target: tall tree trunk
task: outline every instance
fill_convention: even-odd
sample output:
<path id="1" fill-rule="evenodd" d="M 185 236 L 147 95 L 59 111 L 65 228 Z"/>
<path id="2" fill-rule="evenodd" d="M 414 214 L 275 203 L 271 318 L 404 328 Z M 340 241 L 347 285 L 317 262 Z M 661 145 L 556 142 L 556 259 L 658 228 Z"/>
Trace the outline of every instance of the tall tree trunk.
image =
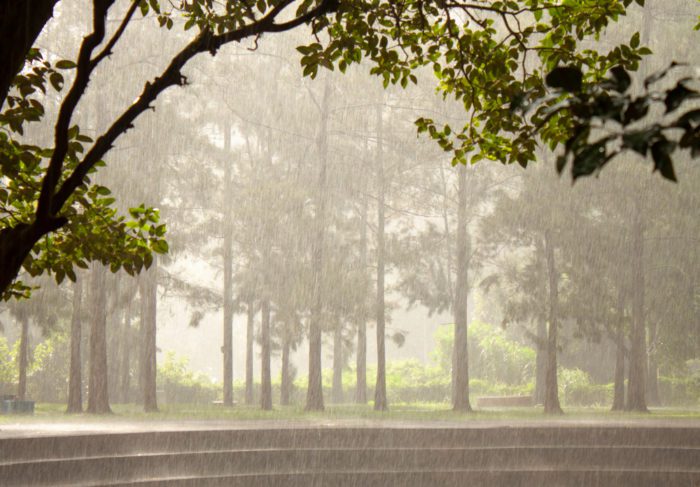
<path id="1" fill-rule="evenodd" d="M 362 208 L 360 236 L 360 270 L 363 284 L 362 293 L 362 302 L 358 319 L 356 361 L 356 381 L 355 402 L 358 404 L 367 404 L 367 382 L 366 367 L 367 345 L 367 313 L 365 293 L 368 288 L 367 275 L 367 230 L 368 208 L 368 200 L 365 187 L 365 193 L 362 199 Z"/>
<path id="2" fill-rule="evenodd" d="M 29 320 L 26 312 L 22 311 L 20 314 L 19 319 L 21 327 L 21 331 L 19 348 L 18 373 L 19 371 L 18 389 L 18 393 L 17 395 L 19 400 L 26 400 L 27 380 L 27 371 L 29 360 Z"/>
<path id="3" fill-rule="evenodd" d="M 614 390 L 613 403 L 611 409 L 613 411 L 620 411 L 624 409 L 625 405 L 625 348 L 624 317 L 624 292 L 621 285 L 618 293 L 616 335 L 615 333 L 616 357 L 614 376 Z"/>
<path id="4" fill-rule="evenodd" d="M 121 352 L 125 345 L 122 341 L 122 337 L 119 332 L 123 319 L 123 315 L 124 309 L 121 302 L 121 273 L 113 274 L 112 284 L 107 295 L 112 297 L 111 302 L 108 298 L 108 309 L 111 311 L 108 317 L 108 327 L 116 331 L 108 336 L 108 362 L 109 388 L 109 397 L 114 399 L 118 397 L 119 391 L 120 367 L 120 362 Z"/>
<path id="5" fill-rule="evenodd" d="M 157 299 L 157 284 L 158 262 L 157 256 L 154 256 L 151 268 L 141 274 L 140 286 L 141 302 L 141 325 L 140 332 L 141 344 L 140 367 L 140 383 L 144 412 L 153 412 L 158 411 L 156 391 L 157 387 L 156 382 L 157 366 L 156 361 Z"/>
<path id="6" fill-rule="evenodd" d="M 88 398 L 87 412 L 93 414 L 106 414 L 111 413 L 108 394 L 107 340 L 106 333 L 106 306 L 107 302 L 106 295 L 106 269 L 101 263 L 94 263 L 92 271 L 92 305 L 89 347 L 89 365 Z"/>
<path id="7" fill-rule="evenodd" d="M 660 401 L 658 385 L 658 372 L 657 349 L 657 321 L 651 320 L 649 324 L 649 335 L 648 358 L 647 389 L 647 400 L 649 405 L 654 406 L 661 406 Z"/>
<path id="8" fill-rule="evenodd" d="M 254 354 L 254 320 L 255 316 L 254 299 L 250 297 L 247 304 L 247 317 L 246 340 L 246 371 L 245 394 L 245 401 L 246 405 L 252 405 L 254 400 L 253 396 L 254 394 L 253 372 Z"/>
<path id="9" fill-rule="evenodd" d="M 231 161 L 225 159 L 224 166 L 223 250 L 223 345 L 223 400 L 224 406 L 233 406 L 233 301 L 233 230 L 231 218 L 233 185 L 232 180 Z M 230 126 L 224 124 L 224 150 L 226 157 L 230 155 L 231 144 Z"/>
<path id="10" fill-rule="evenodd" d="M 290 400 L 292 381 L 290 366 L 290 340 L 286 333 L 283 340 L 282 353 L 282 365 L 281 376 L 280 399 L 280 404 L 286 406 L 290 404 Z"/>
<path id="11" fill-rule="evenodd" d="M 646 348 L 644 307 L 645 295 L 645 279 L 643 263 L 644 251 L 643 235 L 644 231 L 640 206 L 640 202 L 636 200 L 633 226 L 632 249 L 633 268 L 632 299 L 632 321 L 630 345 L 630 353 L 628 391 L 626 409 L 632 411 L 647 412 L 646 395 Z"/>
<path id="12" fill-rule="evenodd" d="M 130 385 L 131 373 L 130 352 L 132 341 L 131 331 L 132 311 L 132 304 L 130 299 L 126 306 L 124 318 L 120 332 L 121 336 L 121 340 L 124 345 L 121 351 L 120 362 L 119 396 L 121 404 L 130 402 Z"/>
<path id="13" fill-rule="evenodd" d="M 458 411 L 472 411 L 469 399 L 468 343 L 467 332 L 468 267 L 468 254 L 469 246 L 466 221 L 467 191 L 466 175 L 467 167 L 463 164 L 458 167 L 458 195 L 457 252 L 457 270 L 455 287 L 454 316 L 453 371 L 453 410 Z"/>
<path id="14" fill-rule="evenodd" d="M 554 251 L 554 246 L 550 229 L 546 230 L 544 243 L 546 256 L 549 286 L 549 322 L 547 346 L 547 363 L 545 388 L 544 409 L 545 414 L 562 414 L 563 412 L 559 403 L 557 373 L 558 321 L 558 276 L 555 264 Z"/>
<path id="15" fill-rule="evenodd" d="M 82 413 L 83 408 L 82 401 L 82 378 L 81 355 L 82 326 L 81 313 L 82 287 L 82 280 L 80 275 L 73 286 L 72 312 L 71 325 L 70 360 L 69 382 L 67 406 L 67 413 Z"/>
<path id="16" fill-rule="evenodd" d="M 271 372 L 271 354 L 270 331 L 270 302 L 268 298 L 263 298 L 261 305 L 261 396 L 261 408 L 264 410 L 272 410 Z"/>
<path id="17" fill-rule="evenodd" d="M 342 403 L 344 398 L 342 378 L 343 367 L 342 334 L 342 325 L 340 320 L 338 320 L 334 329 L 333 340 L 333 368 L 332 391 L 332 402 L 338 404 Z"/>
<path id="18" fill-rule="evenodd" d="M 385 327 L 385 219 L 385 180 L 383 160 L 383 133 L 382 106 L 377 104 L 376 115 L 376 128 L 377 142 L 376 163 L 378 192 L 377 205 L 377 251 L 376 308 L 377 369 L 374 404 L 374 410 L 383 411 L 388 408 L 386 390 Z"/>
<path id="19" fill-rule="evenodd" d="M 323 275 L 327 189 L 327 178 L 328 152 L 327 148 L 330 88 L 330 83 L 327 78 L 325 83 L 323 100 L 321 106 L 321 120 L 319 134 L 317 138 L 317 147 L 320 166 L 317 193 L 317 210 L 314 222 L 315 226 L 315 232 L 312 250 L 312 268 L 313 298 L 309 323 L 309 360 L 307 396 L 305 409 L 311 411 L 323 410 L 324 406 L 322 382 L 322 336 L 321 323 L 323 319 Z"/>
<path id="20" fill-rule="evenodd" d="M 547 356 L 547 346 L 548 342 L 547 335 L 547 325 L 546 321 L 542 319 L 538 319 L 535 339 L 536 355 L 535 386 L 534 398 L 535 404 L 544 404 L 546 384 Z"/>

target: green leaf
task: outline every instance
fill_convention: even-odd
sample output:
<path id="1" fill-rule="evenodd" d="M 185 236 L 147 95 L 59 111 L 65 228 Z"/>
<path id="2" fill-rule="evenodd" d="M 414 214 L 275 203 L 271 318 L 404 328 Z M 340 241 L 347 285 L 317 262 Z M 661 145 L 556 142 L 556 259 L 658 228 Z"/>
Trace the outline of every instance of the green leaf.
<path id="1" fill-rule="evenodd" d="M 575 93 L 580 91 L 582 87 L 583 73 L 579 68 L 573 67 L 558 67 L 554 69 L 547 75 L 545 80 L 547 85 L 553 88 L 561 89 L 571 93 Z"/>
<path id="2" fill-rule="evenodd" d="M 632 82 L 630 76 L 624 68 L 620 66 L 614 66 L 610 71 L 613 77 L 613 81 L 615 82 L 616 86 L 615 88 L 617 92 L 623 93 L 627 91 L 630 86 Z"/>
<path id="3" fill-rule="evenodd" d="M 677 180 L 670 155 L 676 149 L 676 144 L 665 139 L 662 139 L 653 144 L 651 148 L 652 156 L 654 160 L 654 171 L 659 171 L 664 178 L 676 182 Z"/>
<path id="4" fill-rule="evenodd" d="M 74 61 L 68 60 L 61 60 L 57 62 L 55 66 L 60 69 L 73 69 L 77 67 L 77 65 Z"/>
<path id="5" fill-rule="evenodd" d="M 64 83 L 64 78 L 61 74 L 57 72 L 52 72 L 49 77 L 49 80 L 51 84 L 56 91 L 61 91 L 63 87 Z"/>
<path id="6" fill-rule="evenodd" d="M 666 106 L 666 113 L 669 113 L 677 108 L 687 99 L 699 97 L 697 91 L 686 88 L 681 80 L 675 88 L 667 92 L 664 102 Z"/>

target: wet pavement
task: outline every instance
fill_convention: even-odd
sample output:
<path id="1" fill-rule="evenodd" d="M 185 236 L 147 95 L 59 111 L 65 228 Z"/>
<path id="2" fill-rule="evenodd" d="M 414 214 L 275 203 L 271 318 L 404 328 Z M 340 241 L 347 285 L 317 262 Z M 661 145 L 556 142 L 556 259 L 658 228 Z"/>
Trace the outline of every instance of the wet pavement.
<path id="1" fill-rule="evenodd" d="M 111 419 L 97 420 L 91 417 L 84 422 L 68 421 L 0 423 L 0 439 L 30 437 L 151 432 L 180 431 L 190 431 L 272 429 L 345 428 L 393 428 L 402 429 L 469 428 L 513 428 L 553 426 L 560 427 L 613 427 L 648 428 L 667 427 L 697 429 L 700 435 L 700 419 L 607 418 L 603 419 L 580 419 L 576 418 L 516 420 L 424 421 L 351 419 L 293 420 L 175 420 L 139 421 Z"/>

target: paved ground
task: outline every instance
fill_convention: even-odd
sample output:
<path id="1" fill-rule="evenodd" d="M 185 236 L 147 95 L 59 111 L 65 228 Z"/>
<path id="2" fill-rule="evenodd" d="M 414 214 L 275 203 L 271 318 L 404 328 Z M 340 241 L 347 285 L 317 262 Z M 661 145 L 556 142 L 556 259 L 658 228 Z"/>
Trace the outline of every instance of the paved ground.
<path id="1" fill-rule="evenodd" d="M 97 421 L 91 418 L 85 422 L 71 421 L 0 423 L 0 439 L 7 438 L 115 433 L 127 433 L 157 431 L 194 431 L 231 429 L 229 430 L 316 428 L 369 428 L 373 427 L 410 429 L 459 428 L 481 428 L 538 427 L 551 426 L 575 428 L 580 427 L 642 427 L 646 428 L 671 427 L 697 429 L 700 435 L 700 420 L 639 418 L 621 419 L 575 419 L 509 420 L 434 421 L 370 420 L 355 419 L 323 420 L 243 420 L 239 421 L 221 420 L 172 421 L 165 420 L 151 421 L 107 420 Z"/>

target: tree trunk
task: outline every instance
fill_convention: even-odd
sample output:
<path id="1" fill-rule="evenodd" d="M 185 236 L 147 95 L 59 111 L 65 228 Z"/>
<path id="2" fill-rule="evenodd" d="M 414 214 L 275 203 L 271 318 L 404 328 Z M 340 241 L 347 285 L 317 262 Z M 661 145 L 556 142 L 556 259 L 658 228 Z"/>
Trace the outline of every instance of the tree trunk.
<path id="1" fill-rule="evenodd" d="M 121 404 L 130 402 L 130 385 L 131 373 L 130 352 L 132 341 L 131 331 L 132 309 L 131 299 L 126 306 L 121 332 L 121 339 L 124 346 L 121 351 L 120 364 L 120 380 L 119 395 Z"/>
<path id="2" fill-rule="evenodd" d="M 658 387 L 658 364 L 656 351 L 657 345 L 657 326 L 656 322 L 652 320 L 649 325 L 648 367 L 647 382 L 647 400 L 649 405 L 654 406 L 661 406 Z"/>
<path id="3" fill-rule="evenodd" d="M 94 263 L 92 271 L 92 305 L 89 350 L 89 368 L 88 399 L 87 412 L 93 414 L 106 414 L 111 413 L 108 394 L 109 389 L 108 383 L 106 320 L 106 269 L 101 263 Z"/>
<path id="4" fill-rule="evenodd" d="M 12 227 L 8 227 L 0 230 L 0 283 L 0 298 L 17 277 L 24 261 L 36 243 L 45 235 L 62 227 L 67 221 L 64 217 L 56 218 L 50 217 L 43 221 L 35 221 L 30 224 L 20 223 Z"/>
<path id="5" fill-rule="evenodd" d="M 223 250 L 223 345 L 223 400 L 224 406 L 233 406 L 233 294 L 233 230 L 231 218 L 233 190 L 232 186 L 231 161 L 225 160 L 224 165 Z M 228 158 L 231 147 L 230 126 L 224 125 L 224 152 Z"/>
<path id="6" fill-rule="evenodd" d="M 157 283 L 158 261 L 157 256 L 154 256 L 151 268 L 141 274 L 140 286 L 141 302 L 141 322 L 140 335 L 141 343 L 140 366 L 140 383 L 144 412 L 158 412 L 156 389 L 157 389 L 156 381 L 157 367 L 156 360 L 157 298 Z"/>
<path id="7" fill-rule="evenodd" d="M 261 313 L 262 317 L 261 322 L 261 408 L 264 410 L 272 410 L 271 372 L 271 354 L 270 331 L 270 303 L 268 298 L 264 298 L 261 304 Z"/>
<path id="8" fill-rule="evenodd" d="M 69 382 L 67 408 L 67 413 L 82 413 L 83 408 L 82 401 L 82 379 L 81 356 L 82 325 L 81 316 L 82 281 L 79 275 L 73 287 L 72 311 L 71 326 L 70 361 Z"/>
<path id="9" fill-rule="evenodd" d="M 252 405 L 254 400 L 253 395 L 253 390 L 254 386 L 253 381 L 254 345 L 254 325 L 255 311 L 253 298 L 252 297 L 248 299 L 247 308 L 247 318 L 246 341 L 246 373 L 245 396 L 245 401 L 246 405 Z"/>
<path id="10" fill-rule="evenodd" d="M 280 405 L 286 406 L 290 404 L 291 385 L 292 378 L 290 368 L 290 343 L 289 339 L 286 335 L 283 342 L 282 353 L 281 388 L 280 389 Z"/>
<path id="11" fill-rule="evenodd" d="M 27 380 L 27 371 L 29 360 L 29 320 L 26 312 L 21 312 L 19 318 L 21 329 L 18 366 L 19 370 L 18 391 L 18 400 L 26 400 Z"/>
<path id="12" fill-rule="evenodd" d="M 614 377 L 614 392 L 613 403 L 611 409 L 613 411 L 620 411 L 624 409 L 625 405 L 625 386 L 624 382 L 625 374 L 625 352 L 624 313 L 624 294 L 621 286 L 618 294 L 617 313 L 617 322 L 615 338 L 616 350 L 616 357 Z"/>
<path id="13" fill-rule="evenodd" d="M 640 204 L 636 201 L 633 226 L 632 249 L 633 268 L 632 299 L 632 321 L 630 345 L 630 353 L 628 391 L 626 409 L 632 411 L 647 412 L 646 397 L 646 348 L 644 307 L 645 295 L 645 280 L 643 262 L 644 253 L 643 236 L 644 232 Z"/>
<path id="14" fill-rule="evenodd" d="M 534 398 L 535 404 L 543 405 L 545 397 L 545 390 L 547 363 L 547 345 L 548 341 L 547 336 L 547 325 L 546 321 L 542 319 L 537 319 L 537 327 L 535 340 L 536 354 L 535 387 Z"/>
<path id="15" fill-rule="evenodd" d="M 472 411 L 469 399 L 468 343 L 467 332 L 468 267 L 468 254 L 469 246 L 466 221 L 467 192 L 466 185 L 467 166 L 463 164 L 458 167 L 458 195 L 457 254 L 457 264 L 454 308 L 453 306 L 454 316 L 453 371 L 453 410 L 458 411 Z"/>
<path id="16" fill-rule="evenodd" d="M 342 334 L 342 327 L 341 322 L 339 319 L 334 329 L 333 340 L 333 368 L 332 391 L 332 402 L 338 404 L 342 403 L 344 398 L 342 378 L 343 367 Z"/>
<path id="17" fill-rule="evenodd" d="M 549 322 L 547 346 L 547 363 L 545 389 L 544 408 L 545 414 L 563 414 L 559 401 L 558 394 L 557 367 L 558 325 L 558 274 L 555 266 L 554 247 L 550 230 L 545 230 L 545 248 L 549 285 Z"/>
<path id="18" fill-rule="evenodd" d="M 377 358 L 377 372 L 375 389 L 374 410 L 383 411 L 388 408 L 386 392 L 385 335 L 385 228 L 385 180 L 383 162 L 383 131 L 382 110 L 381 105 L 377 105 L 376 113 L 377 127 L 376 126 L 377 140 L 376 163 L 378 192 L 377 205 L 377 257 L 376 320 Z"/>
<path id="19" fill-rule="evenodd" d="M 108 353 L 109 397 L 114 399 L 118 397 L 119 393 L 120 367 L 121 350 L 126 346 L 122 341 L 122 336 L 119 332 L 123 319 L 123 314 L 124 310 L 121 301 L 121 281 L 122 275 L 119 273 L 113 275 L 112 285 L 108 290 L 108 296 L 112 296 L 111 303 L 108 298 L 108 308 L 111 312 L 108 317 L 108 327 L 116 331 L 108 336 Z"/>
<path id="20" fill-rule="evenodd" d="M 324 409 L 322 381 L 322 336 L 321 323 L 323 319 L 323 274 L 325 235 L 325 230 L 327 190 L 327 147 L 330 88 L 330 84 L 327 78 L 325 85 L 321 111 L 320 131 L 317 140 L 317 144 L 320 166 L 317 193 L 317 210 L 315 220 L 315 233 L 312 251 L 312 268 L 313 298 L 309 323 L 309 362 L 307 395 L 305 409 L 309 411 L 318 411 Z"/>
<path id="21" fill-rule="evenodd" d="M 362 278 L 361 281 L 364 285 L 362 291 L 362 302 L 358 321 L 357 338 L 356 363 L 356 383 L 355 400 L 357 404 L 367 404 L 367 382 L 366 367 L 367 345 L 367 312 L 365 294 L 368 288 L 367 275 L 367 230 L 368 208 L 368 200 L 365 187 L 365 193 L 362 200 L 362 210 L 360 236 L 360 270 Z"/>
<path id="22" fill-rule="evenodd" d="M 26 56 L 44 26 L 53 15 L 53 9 L 58 0 L 17 0 L 10 2 L 0 2 L 0 45 L 9 46 L 0 50 L 0 107 L 2 107 L 14 78 L 23 68 Z"/>

